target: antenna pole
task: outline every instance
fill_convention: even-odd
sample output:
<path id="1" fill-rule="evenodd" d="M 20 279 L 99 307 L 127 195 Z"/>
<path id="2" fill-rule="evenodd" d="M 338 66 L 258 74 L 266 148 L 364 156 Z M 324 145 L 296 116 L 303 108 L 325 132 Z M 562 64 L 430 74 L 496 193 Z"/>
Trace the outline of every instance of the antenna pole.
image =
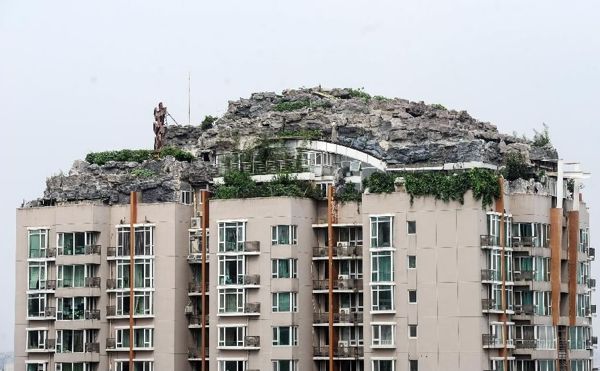
<path id="1" fill-rule="evenodd" d="M 191 74 L 192 73 L 188 72 L 188 124 L 191 124 Z"/>

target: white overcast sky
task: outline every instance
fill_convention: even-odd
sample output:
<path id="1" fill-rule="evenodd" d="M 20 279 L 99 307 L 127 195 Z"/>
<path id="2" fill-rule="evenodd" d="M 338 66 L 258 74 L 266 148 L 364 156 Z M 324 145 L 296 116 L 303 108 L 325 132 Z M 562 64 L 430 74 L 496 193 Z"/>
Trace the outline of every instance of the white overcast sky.
<path id="1" fill-rule="evenodd" d="M 0 351 L 13 349 L 15 210 L 23 199 L 32 199 L 42 194 L 46 177 L 62 170 L 66 173 L 75 159 L 82 158 L 91 150 L 152 147 L 152 108 L 161 99 L 180 123 L 187 120 L 187 72 L 192 74 L 192 122 L 198 122 L 206 114 L 222 114 L 229 100 L 247 97 L 254 91 L 276 91 L 304 86 L 364 87 L 369 93 L 442 104 L 448 108 L 465 109 L 478 119 L 495 123 L 501 131 L 532 134 L 532 129 L 549 124 L 553 142 L 565 160 L 582 162 L 584 168 L 600 176 L 598 115 L 600 103 L 600 1 L 445 0 L 383 1 L 326 0 L 312 1 L 251 0 L 239 1 L 46 1 L 0 0 L 0 103 L 4 164 L 1 174 L 0 211 L 0 319 Z M 600 204 L 596 180 L 586 181 L 585 196 L 591 207 Z M 598 217 L 594 215 L 591 228 L 599 229 Z"/>

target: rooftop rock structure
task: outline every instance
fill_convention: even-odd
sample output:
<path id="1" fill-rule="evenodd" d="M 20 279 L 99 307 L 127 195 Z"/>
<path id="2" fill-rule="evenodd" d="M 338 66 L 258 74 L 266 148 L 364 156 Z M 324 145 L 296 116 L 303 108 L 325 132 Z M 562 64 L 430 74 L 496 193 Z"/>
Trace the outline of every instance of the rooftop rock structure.
<path id="1" fill-rule="evenodd" d="M 285 91 L 279 94 L 269 92 L 252 94 L 250 98 L 230 101 L 227 112 L 214 123 L 212 128 L 203 130 L 198 126 L 168 126 L 165 140 L 165 146 L 181 148 L 194 154 L 197 158 L 190 163 L 176 160 L 172 157 L 135 162 L 123 162 L 111 161 L 101 166 L 77 160 L 68 174 L 49 177 L 43 197 L 27 205 L 38 206 L 57 203 L 91 201 L 111 204 L 128 202 L 130 190 L 143 190 L 144 202 L 162 202 L 175 201 L 177 191 L 189 189 L 211 182 L 217 171 L 213 160 L 215 154 L 251 148 L 257 141 L 272 138 L 290 138 L 333 142 L 365 153 L 385 162 L 390 168 L 405 166 L 427 166 L 476 161 L 494 165 L 503 165 L 506 154 L 517 151 L 522 153 L 527 161 L 533 162 L 556 159 L 558 155 L 553 147 L 534 147 L 530 141 L 500 133 L 494 125 L 474 119 L 465 111 L 448 110 L 439 105 L 429 105 L 397 98 L 372 97 L 360 90 L 311 88 Z"/>

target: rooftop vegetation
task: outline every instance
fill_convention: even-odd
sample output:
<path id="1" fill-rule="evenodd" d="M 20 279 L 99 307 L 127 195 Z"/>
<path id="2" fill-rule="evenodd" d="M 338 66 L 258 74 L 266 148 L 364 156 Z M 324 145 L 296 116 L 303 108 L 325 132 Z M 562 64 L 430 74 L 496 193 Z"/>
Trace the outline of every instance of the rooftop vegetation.
<path id="1" fill-rule="evenodd" d="M 213 127 L 213 124 L 218 118 L 207 114 L 201 123 L 201 130 L 207 130 Z"/>
<path id="2" fill-rule="evenodd" d="M 177 160 L 190 162 L 195 159 L 192 154 L 186 151 L 173 147 L 165 147 L 156 153 L 152 150 L 141 149 L 135 150 L 126 149 L 115 151 L 93 152 L 86 154 L 85 161 L 91 164 L 103 165 L 110 161 L 125 162 L 136 162 L 140 163 L 147 160 L 158 157 L 159 158 L 163 158 L 167 156 L 172 156 Z"/>
<path id="3" fill-rule="evenodd" d="M 284 173 L 277 174 L 272 181 L 264 183 L 258 183 L 254 181 L 249 173 L 240 171 L 230 170 L 224 176 L 224 183 L 215 187 L 214 198 L 219 199 L 249 198 L 262 197 L 295 197 L 318 198 L 319 195 L 317 190 L 311 182 L 298 180 L 289 174 Z"/>

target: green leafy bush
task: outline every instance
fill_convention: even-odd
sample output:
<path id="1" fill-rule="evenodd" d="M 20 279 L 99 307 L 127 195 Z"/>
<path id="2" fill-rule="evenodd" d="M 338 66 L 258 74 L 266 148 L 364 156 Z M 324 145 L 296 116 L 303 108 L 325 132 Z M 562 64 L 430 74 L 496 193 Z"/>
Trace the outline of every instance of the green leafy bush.
<path id="1" fill-rule="evenodd" d="M 352 87 L 349 91 L 350 96 L 354 98 L 361 98 L 365 100 L 367 100 L 371 99 L 371 95 L 364 91 L 364 88 L 356 89 L 352 89 Z"/>
<path id="2" fill-rule="evenodd" d="M 148 169 L 140 168 L 138 168 L 131 171 L 131 175 L 138 177 L 146 178 L 154 176 L 155 174 L 152 170 Z"/>
<path id="3" fill-rule="evenodd" d="M 216 187 L 214 197 L 218 199 L 246 198 L 265 197 L 299 197 L 318 198 L 318 192 L 311 182 L 298 180 L 294 177 L 288 174 L 278 174 L 272 181 L 264 183 L 256 183 L 248 173 L 233 170 L 227 172 L 224 176 L 224 183 Z"/>
<path id="4" fill-rule="evenodd" d="M 446 110 L 446 107 L 440 104 L 435 103 L 437 104 L 433 104 L 430 106 L 434 109 L 441 110 Z"/>
<path id="5" fill-rule="evenodd" d="M 154 151 L 145 149 L 135 150 L 124 149 L 124 150 L 113 151 L 95 152 L 88 153 L 85 158 L 85 161 L 91 164 L 103 165 L 110 161 L 123 162 L 136 162 L 140 163 L 146 160 L 153 158 L 155 154 Z M 191 162 L 195 157 L 190 153 L 174 147 L 165 147 L 158 153 L 158 157 L 162 158 L 166 156 L 173 156 L 177 160 Z"/>
<path id="6" fill-rule="evenodd" d="M 305 100 L 287 101 L 283 101 L 276 104 L 274 109 L 280 112 L 297 110 L 308 107 L 311 105 L 310 100 L 306 99 Z"/>
<path id="7" fill-rule="evenodd" d="M 549 133 L 549 127 L 545 124 L 543 124 L 543 130 L 540 132 L 534 129 L 534 135 L 532 145 L 536 147 L 541 147 L 552 146 Z"/>
<path id="8" fill-rule="evenodd" d="M 213 124 L 218 118 L 207 114 L 201 123 L 201 130 L 207 130 L 213 127 Z"/>
<path id="9" fill-rule="evenodd" d="M 522 153 L 518 152 L 512 152 L 507 155 L 505 159 L 505 166 L 503 170 L 503 175 L 507 180 L 512 181 L 518 179 L 529 179 L 536 176 L 534 175 L 530 167 L 526 162 L 525 158 Z"/>
<path id="10" fill-rule="evenodd" d="M 397 175 L 392 173 L 379 172 L 375 172 L 368 177 L 363 180 L 363 184 L 364 188 L 368 188 L 370 193 L 389 193 L 394 192 L 395 188 L 394 183 Z"/>
<path id="11" fill-rule="evenodd" d="M 335 194 L 335 199 L 343 203 L 345 202 L 362 201 L 362 192 L 356 188 L 355 184 L 349 183 L 345 183 Z"/>
<path id="12" fill-rule="evenodd" d="M 321 130 L 315 129 L 306 129 L 302 130 L 288 130 L 280 131 L 277 135 L 278 138 L 300 138 L 308 140 L 312 140 L 321 138 L 322 134 Z"/>

